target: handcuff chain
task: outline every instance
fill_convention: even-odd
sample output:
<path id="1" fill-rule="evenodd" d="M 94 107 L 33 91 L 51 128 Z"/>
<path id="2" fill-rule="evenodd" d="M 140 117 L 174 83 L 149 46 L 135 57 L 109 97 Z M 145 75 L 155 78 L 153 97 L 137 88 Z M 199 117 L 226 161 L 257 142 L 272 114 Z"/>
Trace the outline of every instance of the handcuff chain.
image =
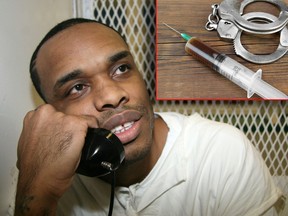
<path id="1" fill-rule="evenodd" d="M 218 14 L 218 10 L 219 6 L 218 4 L 213 4 L 211 5 L 212 11 L 212 12 L 208 17 L 208 21 L 205 26 L 206 30 L 211 31 L 217 29 L 217 26 L 220 19 Z"/>

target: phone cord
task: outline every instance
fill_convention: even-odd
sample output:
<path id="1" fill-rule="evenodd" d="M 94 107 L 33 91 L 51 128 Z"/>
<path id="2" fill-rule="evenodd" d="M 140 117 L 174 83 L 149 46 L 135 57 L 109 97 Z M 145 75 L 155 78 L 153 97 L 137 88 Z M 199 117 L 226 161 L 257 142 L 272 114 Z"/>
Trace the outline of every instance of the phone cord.
<path id="1" fill-rule="evenodd" d="M 112 171 L 111 174 L 112 174 L 111 179 L 111 189 L 110 200 L 110 204 L 109 209 L 108 216 L 112 216 L 114 201 L 115 184 L 115 171 Z"/>

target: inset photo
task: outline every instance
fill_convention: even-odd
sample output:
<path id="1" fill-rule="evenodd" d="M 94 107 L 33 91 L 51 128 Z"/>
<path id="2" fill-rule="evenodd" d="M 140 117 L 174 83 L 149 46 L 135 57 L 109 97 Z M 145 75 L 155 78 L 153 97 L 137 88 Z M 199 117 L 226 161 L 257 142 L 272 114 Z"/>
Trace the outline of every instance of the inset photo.
<path id="1" fill-rule="evenodd" d="M 171 0 L 157 0 L 157 37 L 156 44 L 157 48 L 156 93 L 157 100 L 288 100 L 288 58 L 287 54 L 288 46 L 288 35 L 287 18 L 284 13 L 287 8 L 287 1 L 233 1 L 225 0 L 216 4 L 208 0 L 197 1 L 185 0 L 181 1 Z"/>

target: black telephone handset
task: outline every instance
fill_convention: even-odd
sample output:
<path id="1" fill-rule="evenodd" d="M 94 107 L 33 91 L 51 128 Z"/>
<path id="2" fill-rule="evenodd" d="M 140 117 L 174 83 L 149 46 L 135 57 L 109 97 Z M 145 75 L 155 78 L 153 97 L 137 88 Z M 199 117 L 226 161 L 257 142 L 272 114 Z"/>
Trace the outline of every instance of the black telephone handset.
<path id="1" fill-rule="evenodd" d="M 85 143 L 83 148 L 80 162 L 76 172 L 80 174 L 92 177 L 98 176 L 102 176 L 107 174 L 118 169 L 125 157 L 124 149 L 122 144 L 118 137 L 108 130 L 101 128 L 89 128 L 85 139 Z"/>

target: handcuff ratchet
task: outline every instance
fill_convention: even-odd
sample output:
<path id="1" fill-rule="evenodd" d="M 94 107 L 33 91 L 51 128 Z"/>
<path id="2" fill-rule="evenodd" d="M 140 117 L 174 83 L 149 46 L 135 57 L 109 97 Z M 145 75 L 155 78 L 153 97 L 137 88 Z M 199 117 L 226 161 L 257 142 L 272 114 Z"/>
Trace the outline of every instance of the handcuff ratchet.
<path id="1" fill-rule="evenodd" d="M 210 31 L 216 29 L 220 38 L 227 40 L 234 40 L 234 47 L 236 54 L 253 63 L 264 64 L 274 62 L 283 56 L 288 50 L 288 30 L 287 26 L 288 20 L 288 8 L 281 0 L 225 0 L 218 5 L 216 4 L 212 5 L 213 13 L 208 17 L 208 21 L 205 28 Z M 249 52 L 242 46 L 240 38 L 243 31 L 253 34 L 271 34 L 280 32 L 280 42 L 277 50 L 273 53 L 266 55 L 256 55 Z M 262 12 L 251 12 L 243 15 L 244 7 L 254 2 L 266 2 L 276 5 L 281 11 L 278 18 L 268 13 Z M 259 22 L 252 22 L 257 21 Z"/>

